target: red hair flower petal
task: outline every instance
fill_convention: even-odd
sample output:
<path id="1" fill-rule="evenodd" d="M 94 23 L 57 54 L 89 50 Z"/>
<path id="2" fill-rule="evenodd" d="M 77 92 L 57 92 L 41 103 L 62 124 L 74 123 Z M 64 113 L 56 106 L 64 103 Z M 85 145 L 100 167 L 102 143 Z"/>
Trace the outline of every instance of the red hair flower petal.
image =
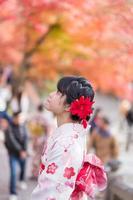
<path id="1" fill-rule="evenodd" d="M 82 96 L 80 98 L 75 100 L 75 101 L 71 103 L 70 110 L 71 114 L 73 115 L 77 115 L 82 121 L 82 123 L 85 129 L 87 126 L 87 122 L 86 117 L 90 115 L 93 111 L 92 106 L 94 102 L 90 100 L 90 98 L 88 97 L 84 98 L 86 97 Z"/>

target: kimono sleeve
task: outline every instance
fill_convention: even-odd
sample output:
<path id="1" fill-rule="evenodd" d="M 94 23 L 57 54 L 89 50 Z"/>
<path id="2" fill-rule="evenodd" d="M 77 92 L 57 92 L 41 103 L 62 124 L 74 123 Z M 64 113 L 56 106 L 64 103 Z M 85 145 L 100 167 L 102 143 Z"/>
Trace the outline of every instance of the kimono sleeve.
<path id="1" fill-rule="evenodd" d="M 66 137 L 65 139 L 61 139 L 55 142 L 49 150 L 46 156 L 46 161 L 43 166 L 43 169 L 40 175 L 38 180 L 38 184 L 32 194 L 32 200 L 64 200 L 68 200 L 70 197 L 74 189 L 75 183 L 76 178 L 83 161 L 83 152 L 79 141 L 75 139 L 75 141 L 71 140 L 71 139 Z"/>

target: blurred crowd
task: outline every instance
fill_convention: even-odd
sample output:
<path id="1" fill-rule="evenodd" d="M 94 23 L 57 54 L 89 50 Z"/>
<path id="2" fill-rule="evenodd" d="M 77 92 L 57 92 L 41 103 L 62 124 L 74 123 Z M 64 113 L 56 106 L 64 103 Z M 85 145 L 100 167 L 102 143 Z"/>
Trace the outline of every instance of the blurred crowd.
<path id="1" fill-rule="evenodd" d="M 46 147 L 46 142 L 48 137 L 52 132 L 53 128 L 57 125 L 55 123 L 54 116 L 46 111 L 44 111 L 43 105 L 41 102 L 37 103 L 31 98 L 27 92 L 27 88 L 20 86 L 14 85 L 12 69 L 11 67 L 8 67 L 3 70 L 3 68 L 0 72 L 0 137 L 3 141 L 7 150 L 9 161 L 10 176 L 9 185 L 9 195 L 10 193 L 9 199 L 13 200 L 17 199 L 17 185 L 22 189 L 27 189 L 27 185 L 25 180 L 26 172 L 27 165 L 26 164 L 29 157 L 31 157 L 31 171 L 30 175 L 32 180 L 37 180 L 40 164 L 41 155 Z M 17 170 L 18 165 L 21 170 L 18 177 Z M 17 183 L 19 179 L 19 183 Z"/>
<path id="2" fill-rule="evenodd" d="M 36 180 L 38 175 L 40 163 L 41 155 L 43 151 L 45 151 L 46 146 L 48 137 L 52 134 L 53 129 L 57 126 L 54 118 L 51 114 L 44 110 L 42 101 L 36 104 L 32 100 L 27 93 L 27 90 L 21 86 L 22 87 L 14 87 L 14 80 L 12 69 L 10 66 L 0 70 L 0 134 L 3 135 L 3 141 L 7 150 L 9 159 L 10 178 L 9 187 L 10 200 L 17 200 L 17 180 L 19 180 L 19 186 L 22 190 L 27 188 L 25 176 L 26 172 L 26 163 L 29 157 L 31 157 L 31 179 Z M 119 156 L 120 151 L 118 138 L 112 132 L 110 128 L 111 124 L 109 117 L 105 115 L 102 108 L 98 107 L 99 108 L 95 108 L 94 114 L 90 120 L 91 127 L 88 134 L 87 147 L 88 152 L 93 152 L 104 162 L 105 168 L 107 172 L 114 171 L 118 169 L 120 165 Z M 125 149 L 127 152 L 133 143 L 133 106 L 131 102 L 125 100 L 120 102 L 119 112 L 121 116 L 120 123 L 120 128 L 126 127 L 127 134 L 126 132 L 127 137 L 125 147 Z M 20 172 L 18 177 L 16 169 L 17 164 L 20 168 Z"/>

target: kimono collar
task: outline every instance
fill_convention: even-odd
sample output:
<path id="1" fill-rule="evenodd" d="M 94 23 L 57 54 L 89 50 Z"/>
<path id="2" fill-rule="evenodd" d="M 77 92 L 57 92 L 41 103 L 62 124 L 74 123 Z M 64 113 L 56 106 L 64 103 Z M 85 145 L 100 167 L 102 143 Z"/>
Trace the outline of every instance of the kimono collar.
<path id="1" fill-rule="evenodd" d="M 69 136 L 73 134 L 73 133 L 77 133 L 79 136 L 83 136 L 87 134 L 89 131 L 90 125 L 88 125 L 88 126 L 85 130 L 82 124 L 76 123 L 66 123 L 62 125 L 58 127 L 57 127 L 53 135 L 53 136 L 57 136 L 61 135 L 59 136 L 65 135 L 63 136 L 68 135 L 69 135 Z"/>

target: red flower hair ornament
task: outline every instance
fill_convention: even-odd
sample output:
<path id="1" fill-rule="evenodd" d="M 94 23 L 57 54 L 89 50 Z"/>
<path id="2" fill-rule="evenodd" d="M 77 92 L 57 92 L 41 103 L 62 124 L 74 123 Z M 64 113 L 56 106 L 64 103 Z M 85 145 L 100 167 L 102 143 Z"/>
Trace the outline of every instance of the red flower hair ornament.
<path id="1" fill-rule="evenodd" d="M 80 98 L 75 100 L 75 101 L 71 103 L 70 110 L 70 111 L 72 115 L 76 115 L 82 120 L 82 124 L 85 129 L 87 126 L 87 122 L 86 117 L 93 113 L 93 111 L 92 106 L 94 102 L 90 100 L 90 98 L 88 97 L 84 98 L 86 97 L 82 96 Z"/>

